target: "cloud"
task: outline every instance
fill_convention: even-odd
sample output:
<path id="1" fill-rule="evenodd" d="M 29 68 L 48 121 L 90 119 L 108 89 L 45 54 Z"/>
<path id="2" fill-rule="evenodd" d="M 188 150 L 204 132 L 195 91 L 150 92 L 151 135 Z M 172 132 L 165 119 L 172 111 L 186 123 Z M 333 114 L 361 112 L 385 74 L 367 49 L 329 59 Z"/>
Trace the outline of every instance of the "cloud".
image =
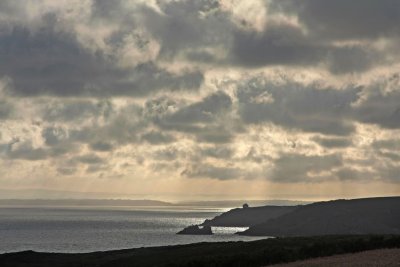
<path id="1" fill-rule="evenodd" d="M 112 151 L 113 149 L 113 145 L 111 143 L 100 141 L 90 144 L 90 148 L 95 151 L 106 152 Z"/>
<path id="2" fill-rule="evenodd" d="M 333 135 L 349 135 L 354 131 L 354 127 L 347 119 L 351 110 L 351 104 L 358 99 L 359 88 L 350 88 L 346 90 L 338 90 L 331 88 L 318 88 L 313 85 L 305 86 L 299 83 L 285 82 L 282 84 L 276 84 L 267 82 L 263 79 L 254 78 L 247 81 L 243 84 L 238 86 L 237 93 L 239 104 L 239 113 L 243 121 L 248 124 L 256 124 L 270 122 L 286 128 L 298 129 L 307 132 L 312 132 Z M 270 94 L 273 101 L 267 102 L 259 102 L 253 101 L 266 93 Z"/>
<path id="3" fill-rule="evenodd" d="M 363 123 L 376 124 L 384 128 L 392 129 L 396 129 L 400 128 L 400 92 L 397 87 L 397 89 L 389 92 L 385 92 L 386 82 L 382 82 L 377 84 L 372 84 L 367 92 L 364 99 L 358 103 L 358 104 L 355 108 L 355 119 Z M 396 80 L 398 81 L 399 77 L 397 76 Z"/>
<path id="4" fill-rule="evenodd" d="M 197 90 L 203 82 L 203 74 L 196 70 L 184 70 L 179 73 L 173 73 L 158 66 L 153 61 L 145 62 L 131 68 L 121 68 L 105 55 L 100 53 L 93 53 L 81 45 L 74 35 L 46 28 L 37 32 L 33 33 L 24 28 L 17 27 L 5 33 L 0 34 L 0 51 L 3 51 L 0 58 L 3 63 L 0 67 L 0 76 L 8 76 L 12 81 L 9 92 L 13 96 L 40 96 L 45 95 L 62 97 L 79 96 L 88 97 L 92 96 L 97 97 L 126 96 L 139 97 L 163 90 L 177 91 L 186 90 Z"/>
<path id="5" fill-rule="evenodd" d="M 355 0 L 350 2 L 345 0 L 341 0 L 325 2 L 316 0 L 307 0 L 299 2 L 294 0 L 276 0 L 271 2 L 270 8 L 271 12 L 279 10 L 286 14 L 292 14 L 296 15 L 301 23 L 305 25 L 311 34 L 329 39 L 348 39 L 371 38 L 387 37 L 389 36 L 398 35 L 398 26 L 400 22 L 400 7 L 398 2 L 394 0 L 384 0 L 380 1 L 368 0 Z"/>
<path id="6" fill-rule="evenodd" d="M 61 186 L 75 176 L 77 186 L 86 178 L 95 184 L 106 184 L 109 177 L 124 177 L 124 187 L 139 188 L 144 184 L 152 184 L 151 193 L 158 192 L 162 177 L 170 177 L 171 183 L 206 184 L 210 180 L 247 182 L 252 178 L 257 185 L 264 183 L 296 187 L 305 182 L 310 187 L 334 183 L 344 190 L 341 184 L 353 182 L 378 183 L 384 188 L 390 183 L 397 183 L 400 166 L 400 144 L 398 138 L 400 123 L 399 32 L 400 5 L 394 0 L 357 0 L 351 1 L 285 0 L 255 1 L 208 0 L 146 1 L 142 0 L 114 1 L 99 0 L 39 1 L 8 0 L 0 2 L 0 166 L 4 166 L 0 181 L 6 187 L 14 187 L 22 177 L 28 177 L 26 186 L 41 186 L 35 182 L 39 178 L 51 186 Z M 225 182 L 226 190 L 231 190 L 235 183 Z M 58 174 L 65 177 L 56 181 L 51 175 Z"/>
<path id="7" fill-rule="evenodd" d="M 331 171 L 343 165 L 342 157 L 338 154 L 316 155 L 292 154 L 282 154 L 274 163 L 275 167 L 273 170 L 269 179 L 280 183 L 313 182 L 321 182 L 321 180 L 332 179 Z"/>
<path id="8" fill-rule="evenodd" d="M 230 96 L 222 91 L 218 91 L 218 92 L 211 94 L 196 102 L 179 108 L 173 112 L 169 112 L 161 117 L 157 117 L 155 122 L 157 126 L 165 130 L 189 133 L 195 136 L 198 141 L 213 143 L 226 143 L 232 140 L 232 135 L 229 129 L 220 123 L 220 118 L 225 116 L 229 113 L 232 106 L 232 101 Z"/>
<path id="9" fill-rule="evenodd" d="M 85 164 L 91 165 L 94 164 L 100 164 L 104 162 L 104 159 L 100 157 L 95 154 L 84 154 L 86 155 L 82 155 L 75 158 L 73 159 L 76 160 L 78 162 Z"/>
<path id="10" fill-rule="evenodd" d="M 187 177 L 192 178 L 208 178 L 222 180 L 228 180 L 237 179 L 243 176 L 243 170 L 240 169 L 235 167 L 223 167 L 215 166 L 208 164 L 202 164 L 198 165 L 195 165 L 188 168 L 184 170 L 181 174 Z"/>
<path id="11" fill-rule="evenodd" d="M 343 138 L 322 138 L 318 136 L 311 139 L 316 142 L 320 145 L 326 148 L 346 148 L 352 145 L 353 144 L 351 139 Z"/>
<path id="12" fill-rule="evenodd" d="M 4 100 L 0 99 L 0 120 L 4 120 L 9 118 L 12 115 L 13 109 L 14 108 L 12 104 L 6 100 Z"/>
<path id="13" fill-rule="evenodd" d="M 206 147 L 202 149 L 201 150 L 201 156 L 204 157 L 208 157 L 220 159 L 230 159 L 233 155 L 234 151 L 230 148 L 225 146 L 209 146 L 211 147 Z"/>
<path id="14" fill-rule="evenodd" d="M 160 144 L 170 143 L 176 141 L 175 137 L 173 135 L 165 134 L 164 134 L 160 132 L 153 131 L 149 131 L 141 136 L 141 139 L 145 141 L 155 145 Z"/>
<path id="15" fill-rule="evenodd" d="M 31 142 L 27 142 L 19 143 L 18 141 L 11 143 L 10 143 L 6 153 L 7 158 L 12 159 L 28 160 L 31 161 L 44 160 L 49 157 L 52 156 L 51 150 L 47 150 L 39 147 L 37 148 L 32 146 Z"/>

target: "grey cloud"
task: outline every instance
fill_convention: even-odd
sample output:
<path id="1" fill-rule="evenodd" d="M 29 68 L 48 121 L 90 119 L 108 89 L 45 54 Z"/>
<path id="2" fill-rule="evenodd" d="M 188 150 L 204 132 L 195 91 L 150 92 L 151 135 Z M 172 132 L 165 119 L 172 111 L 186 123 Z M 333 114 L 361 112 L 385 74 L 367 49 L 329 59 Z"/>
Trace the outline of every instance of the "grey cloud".
<path id="1" fill-rule="evenodd" d="M 377 174 L 373 172 L 366 170 L 359 170 L 354 168 L 348 167 L 344 167 L 334 172 L 334 175 L 342 181 L 370 181 L 377 177 Z"/>
<path id="2" fill-rule="evenodd" d="M 384 128 L 392 129 L 396 129 L 400 128 L 400 91 L 382 92 L 382 88 L 378 88 L 386 86 L 383 84 L 381 84 L 375 88 L 374 84 L 371 89 L 368 93 L 366 98 L 355 108 L 355 119 L 361 122 L 366 123 L 376 124 Z"/>
<path id="3" fill-rule="evenodd" d="M 400 171 L 400 166 L 397 164 L 386 164 L 385 166 L 381 166 L 381 167 L 377 169 L 378 173 L 382 180 L 387 182 L 398 183 L 400 179 L 399 175 Z"/>
<path id="4" fill-rule="evenodd" d="M 173 135 L 161 133 L 162 132 L 153 131 L 149 131 L 141 136 L 141 139 L 151 144 L 155 145 L 169 143 L 176 141 L 176 139 Z"/>
<path id="5" fill-rule="evenodd" d="M 50 147 L 34 147 L 31 141 L 27 140 L 23 141 L 18 138 L 14 138 L 14 139 L 6 144 L 0 144 L 0 151 L 3 155 L 4 158 L 13 160 L 16 159 L 32 161 L 45 160 L 50 158 L 54 158 L 62 156 L 70 152 L 76 151 L 77 147 L 74 145 L 61 145 Z"/>
<path id="6" fill-rule="evenodd" d="M 289 25 L 277 24 L 279 25 L 269 25 L 265 32 L 261 34 L 257 32 L 251 32 L 243 30 L 235 32 L 235 36 L 232 51 L 231 51 L 234 62 L 248 66 L 259 67 L 257 66 L 272 65 L 308 65 L 318 62 L 326 53 L 324 48 L 315 44 L 311 44 L 303 34 L 299 28 Z"/>
<path id="7" fill-rule="evenodd" d="M 245 123 L 257 123 L 270 122 L 288 128 L 300 129 L 306 132 L 313 132 L 331 135 L 348 135 L 355 129 L 348 120 L 349 114 L 351 114 L 351 104 L 358 99 L 359 88 L 350 88 L 346 90 L 338 90 L 331 88 L 322 89 L 289 82 L 282 85 L 277 85 L 256 79 L 251 79 L 238 87 L 237 94 L 239 102 L 239 114 Z M 266 93 L 270 94 L 273 101 L 263 102 L 256 101 Z"/>
<path id="8" fill-rule="evenodd" d="M 181 107 L 173 112 L 168 112 L 164 115 L 155 117 L 155 124 L 165 130 L 182 132 L 193 134 L 198 141 L 212 143 L 226 143 L 232 140 L 232 133 L 224 127 L 224 125 L 217 119 L 229 113 L 232 106 L 232 101 L 229 95 L 221 91 L 219 91 L 208 96 L 199 101 L 189 105 Z"/>
<path id="9" fill-rule="evenodd" d="M 105 166 L 101 164 L 90 164 L 92 165 L 88 165 L 86 169 L 86 173 L 94 173 L 107 170 L 107 166 Z"/>
<path id="10" fill-rule="evenodd" d="M 341 0 L 330 1 L 310 0 L 305 0 L 300 2 L 295 0 L 271 0 L 270 11 L 275 12 L 279 10 L 287 14 L 294 14 L 298 16 L 300 22 L 305 25 L 310 32 L 314 35 L 330 39 L 334 38 L 343 39 L 376 38 L 398 35 L 398 26 L 400 23 L 400 3 L 395 0 L 383 0 L 379 1 L 371 0 L 355 0 L 351 1 Z"/>
<path id="11" fill-rule="evenodd" d="M 168 148 L 158 150 L 153 154 L 154 158 L 154 159 L 158 160 L 167 161 L 173 161 L 177 159 L 178 159 L 178 157 L 182 156 L 183 153 L 177 149 L 173 147 L 166 147 Z"/>
<path id="12" fill-rule="evenodd" d="M 102 158 L 94 154 L 86 154 L 74 158 L 75 161 L 86 164 L 90 165 L 93 164 L 100 164 L 104 162 L 104 158 Z"/>
<path id="13" fill-rule="evenodd" d="M 376 149 L 383 149 L 400 151 L 400 139 L 384 139 L 380 140 L 377 140 L 372 143 L 372 147 Z"/>
<path id="14" fill-rule="evenodd" d="M 387 152 L 380 152 L 379 155 L 385 158 L 387 158 L 395 162 L 400 162 L 400 155 L 399 153 Z"/>
<path id="15" fill-rule="evenodd" d="M 196 139 L 201 142 L 210 143 L 220 144 L 229 143 L 233 140 L 234 136 L 230 131 L 223 128 L 215 127 L 217 128 L 212 128 L 204 129 L 196 134 Z"/>
<path id="16" fill-rule="evenodd" d="M 230 180 L 239 178 L 243 176 L 243 170 L 240 169 L 235 167 L 221 167 L 215 166 L 208 164 L 201 164 L 193 166 L 192 166 L 186 169 L 182 172 L 182 176 L 183 175 L 190 178 L 209 178 L 221 180 Z"/>
<path id="17" fill-rule="evenodd" d="M 93 96 L 98 97 L 121 96 L 144 96 L 156 91 L 165 90 L 197 90 L 203 82 L 203 74 L 198 71 L 183 71 L 177 75 L 159 67 L 153 62 L 142 63 L 132 68 L 121 68 L 101 54 L 94 54 L 82 47 L 76 39 L 76 37 L 66 33 L 58 32 L 52 29 L 45 29 L 32 33 L 23 28 L 14 28 L 9 32 L 0 34 L 0 59 L 3 63 L 0 67 L 0 74 L 12 78 L 12 85 L 9 93 L 18 96 L 54 95 L 59 97 L 66 96 Z"/>
<path id="18" fill-rule="evenodd" d="M 220 159 L 228 159 L 232 157 L 233 155 L 233 151 L 231 148 L 224 146 L 212 146 L 210 147 L 206 147 L 201 149 L 201 155 L 207 157 L 215 158 Z"/>
<path id="19" fill-rule="evenodd" d="M 275 166 L 269 179 L 281 183 L 311 182 L 321 182 L 321 179 L 325 180 L 331 176 L 326 177 L 323 172 L 331 172 L 336 168 L 340 167 L 344 164 L 342 158 L 339 154 L 317 155 L 291 154 L 283 154 L 273 162 Z"/>
<path id="20" fill-rule="evenodd" d="M 45 140 L 46 145 L 53 146 L 58 144 L 68 139 L 68 133 L 65 129 L 58 127 L 47 127 L 49 128 L 45 128 L 42 132 L 42 136 Z"/>
<path id="21" fill-rule="evenodd" d="M 75 169 L 77 168 L 68 167 L 70 168 L 66 167 L 59 167 L 58 169 L 57 167 L 57 172 L 62 175 L 67 176 L 69 176 L 75 174 L 77 170 Z"/>
<path id="22" fill-rule="evenodd" d="M 10 117 L 12 113 L 14 108 L 12 104 L 8 101 L 0 99 L 0 120 L 4 120 L 9 118 Z"/>
<path id="23" fill-rule="evenodd" d="M 143 8 L 140 13 L 142 14 L 144 24 L 146 28 L 155 38 L 159 40 L 162 46 L 160 53 L 160 57 L 169 58 L 185 51 L 192 52 L 199 48 L 210 47 L 218 45 L 228 44 L 231 38 L 231 29 L 233 26 L 229 19 L 228 15 L 221 11 L 219 1 L 209 0 L 194 1 L 190 0 L 172 1 L 159 2 L 159 6 L 163 13 L 163 15 L 149 8 Z M 203 18 L 201 14 L 207 14 Z"/>
<path id="24" fill-rule="evenodd" d="M 46 103 L 43 101 L 39 104 L 44 106 L 42 109 L 43 115 L 43 119 L 47 121 L 54 122 L 61 122 L 59 121 L 67 122 L 74 121 L 74 122 L 88 118 L 96 117 L 100 117 L 107 118 L 112 114 L 114 108 L 111 102 L 107 100 L 97 101 L 96 102 L 85 100 L 73 99 L 75 100 L 53 101 L 49 102 L 51 103 Z"/>
<path id="25" fill-rule="evenodd" d="M 112 151 L 114 147 L 113 146 L 111 143 L 106 142 L 102 141 L 100 141 L 90 144 L 90 148 L 95 151 L 106 152 Z"/>
<path id="26" fill-rule="evenodd" d="M 6 154 L 7 158 L 12 159 L 17 159 L 33 161 L 39 160 L 43 160 L 49 157 L 50 155 L 50 151 L 42 148 L 34 148 L 30 142 L 22 142 L 24 143 L 19 143 L 11 144 Z"/>
<path id="27" fill-rule="evenodd" d="M 351 139 L 345 138 L 323 138 L 318 136 L 311 139 L 316 142 L 320 145 L 326 148 L 345 148 L 351 146 L 353 143 Z"/>
<path id="28" fill-rule="evenodd" d="M 206 97 L 200 101 L 180 109 L 176 112 L 164 118 L 164 121 L 168 124 L 190 124 L 202 122 L 209 122 L 215 119 L 215 116 L 219 113 L 230 108 L 232 104 L 231 98 L 224 92 L 221 91 Z"/>
<path id="29" fill-rule="evenodd" d="M 380 61 L 380 55 L 375 52 L 371 49 L 368 50 L 362 47 L 358 46 L 349 46 L 338 49 L 332 49 L 328 52 L 327 56 L 327 60 L 328 68 L 333 74 L 347 74 L 352 73 L 363 72 L 369 70 L 372 66 Z"/>

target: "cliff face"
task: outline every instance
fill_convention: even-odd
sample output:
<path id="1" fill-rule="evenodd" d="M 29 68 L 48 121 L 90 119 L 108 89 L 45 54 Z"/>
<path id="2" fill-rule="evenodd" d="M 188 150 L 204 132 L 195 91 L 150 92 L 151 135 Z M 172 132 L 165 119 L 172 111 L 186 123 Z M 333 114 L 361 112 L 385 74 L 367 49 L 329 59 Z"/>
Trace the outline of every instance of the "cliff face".
<path id="1" fill-rule="evenodd" d="M 349 234 L 400 234 L 400 197 L 392 197 L 388 198 L 378 198 L 347 200 L 340 200 L 325 202 L 319 202 L 299 207 L 294 211 L 253 226 L 247 230 L 239 234 L 248 235 L 279 236 L 301 236 L 324 235 Z"/>
<path id="2" fill-rule="evenodd" d="M 209 226 L 232 227 L 247 227 L 265 222 L 270 219 L 276 218 L 283 215 L 293 211 L 300 206 L 264 206 L 262 207 L 253 207 L 239 208 L 233 209 L 218 216 L 210 220 L 204 221 L 202 225 Z"/>

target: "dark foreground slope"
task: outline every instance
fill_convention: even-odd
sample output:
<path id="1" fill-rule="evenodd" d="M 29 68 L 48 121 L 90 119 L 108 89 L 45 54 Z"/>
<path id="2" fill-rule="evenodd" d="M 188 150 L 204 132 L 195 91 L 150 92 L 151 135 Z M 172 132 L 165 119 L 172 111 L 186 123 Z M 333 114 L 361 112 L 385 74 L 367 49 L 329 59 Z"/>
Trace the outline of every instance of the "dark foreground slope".
<path id="1" fill-rule="evenodd" d="M 270 219 L 276 218 L 282 215 L 286 214 L 295 210 L 298 206 L 264 206 L 260 207 L 256 207 L 240 208 L 233 209 L 218 216 L 210 220 L 206 220 L 202 225 L 207 226 L 212 226 L 235 227 L 247 227 L 253 225 L 262 223 Z"/>
<path id="2" fill-rule="evenodd" d="M 102 252 L 78 254 L 40 253 L 30 251 L 0 255 L 0 267 L 18 267 L 25 266 L 34 267 L 38 266 L 45 267 L 50 266 L 54 267 L 95 266 L 138 266 L 142 267 L 153 266 L 167 266 L 171 267 L 184 266 L 205 266 L 209 267 L 218 266 L 262 266 L 324 256 L 362 251 L 374 249 L 400 247 L 400 236 L 327 236 L 323 237 L 280 238 L 246 242 L 204 243 L 176 246 L 153 248 L 147 248 Z"/>
<path id="3" fill-rule="evenodd" d="M 324 202 L 318 202 L 300 207 L 292 212 L 251 227 L 247 230 L 239 234 L 248 235 L 283 236 L 301 236 L 349 234 L 400 234 L 400 197 L 387 197 L 385 198 L 376 198 L 345 200 L 339 200 Z"/>

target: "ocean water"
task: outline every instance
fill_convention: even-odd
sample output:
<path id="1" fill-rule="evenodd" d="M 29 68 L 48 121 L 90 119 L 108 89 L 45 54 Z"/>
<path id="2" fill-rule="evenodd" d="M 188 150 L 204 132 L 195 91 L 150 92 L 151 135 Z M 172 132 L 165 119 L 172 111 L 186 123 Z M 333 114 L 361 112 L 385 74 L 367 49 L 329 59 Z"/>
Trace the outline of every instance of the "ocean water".
<path id="1" fill-rule="evenodd" d="M 174 208 L 156 208 L 118 207 L 103 209 L 90 207 L 86 208 L 77 208 L 70 207 L 66 208 L 0 208 L 0 253 L 28 250 L 48 252 L 85 252 L 167 245 L 185 244 L 199 242 L 236 241 L 248 241 L 260 239 L 256 237 L 245 237 L 232 234 L 244 228 L 214 228 L 214 236 L 197 236 L 175 235 L 178 231 L 189 225 L 201 223 L 204 219 L 211 218 L 226 210 L 220 209 L 208 209 L 194 207 Z"/>

